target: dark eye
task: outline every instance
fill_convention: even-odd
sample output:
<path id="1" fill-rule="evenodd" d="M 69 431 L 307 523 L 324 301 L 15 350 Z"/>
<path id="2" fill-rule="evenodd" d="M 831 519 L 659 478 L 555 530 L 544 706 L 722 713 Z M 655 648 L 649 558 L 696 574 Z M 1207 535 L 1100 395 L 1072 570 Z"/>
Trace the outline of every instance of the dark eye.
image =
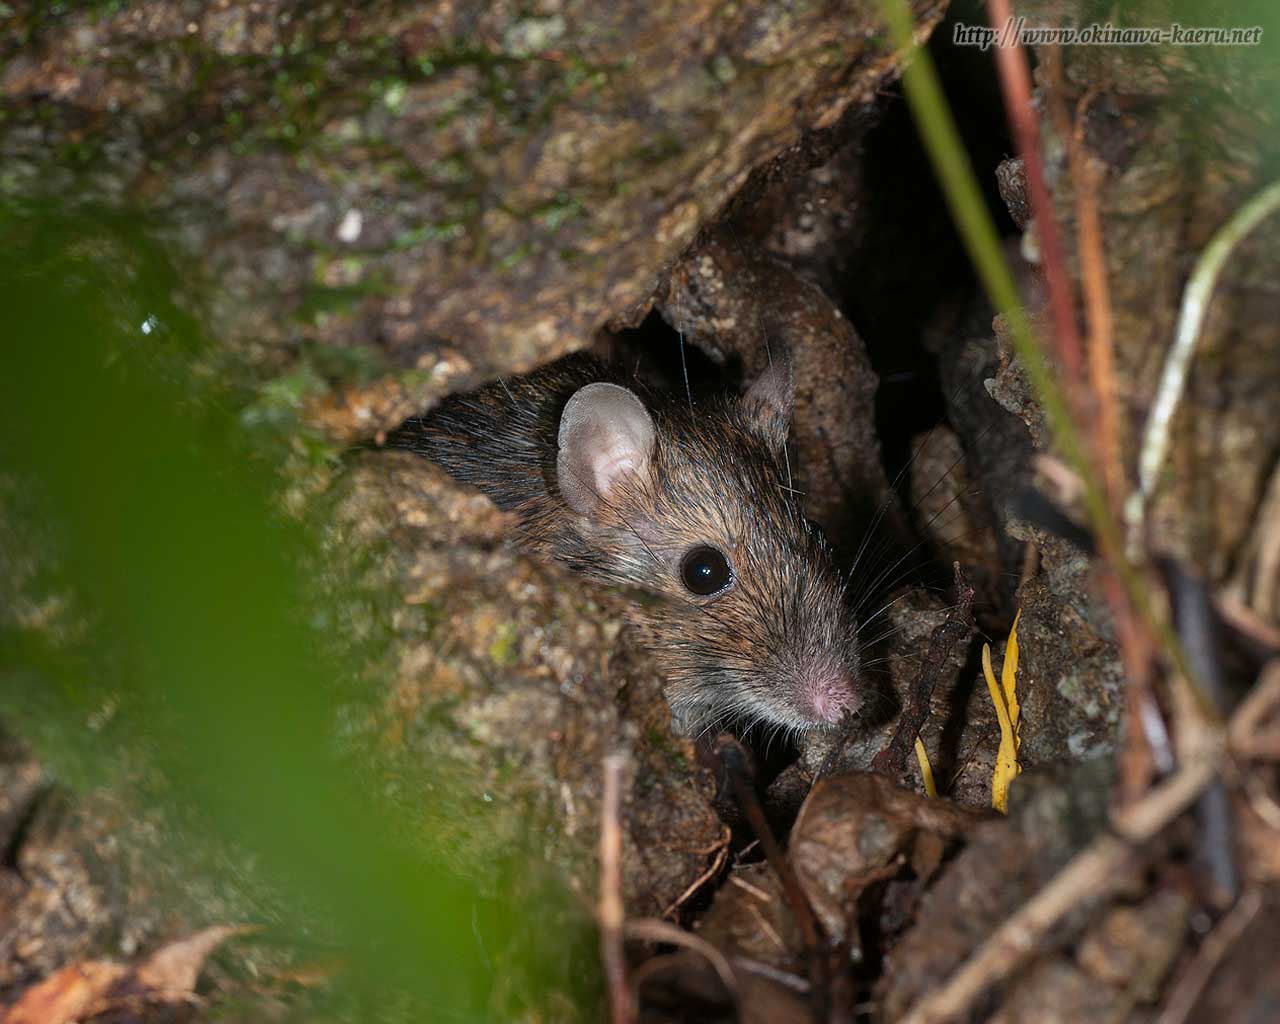
<path id="1" fill-rule="evenodd" d="M 693 593 L 702 596 L 708 596 L 716 593 L 725 588 L 731 580 L 732 574 L 728 560 L 722 552 L 710 546 L 699 546 L 686 553 L 681 565 L 681 575 L 684 585 Z"/>

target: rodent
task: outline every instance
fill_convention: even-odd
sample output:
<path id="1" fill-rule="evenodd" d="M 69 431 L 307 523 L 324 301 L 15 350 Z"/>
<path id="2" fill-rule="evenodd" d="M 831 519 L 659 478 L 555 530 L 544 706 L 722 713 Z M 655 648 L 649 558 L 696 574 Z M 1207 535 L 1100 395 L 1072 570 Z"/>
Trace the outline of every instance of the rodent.
<path id="1" fill-rule="evenodd" d="M 857 629 L 822 530 L 808 521 L 788 483 L 785 448 L 793 394 L 789 370 L 779 360 L 743 393 L 693 403 L 650 394 L 615 368 L 579 353 L 530 373 L 450 397 L 424 416 L 408 420 L 387 438 L 387 445 L 424 455 L 460 481 L 475 486 L 502 509 L 517 513 L 522 546 L 601 583 L 645 590 L 663 599 L 633 603 L 627 617 L 664 670 L 675 729 L 687 736 L 732 719 L 798 732 L 833 727 L 862 704 Z"/>

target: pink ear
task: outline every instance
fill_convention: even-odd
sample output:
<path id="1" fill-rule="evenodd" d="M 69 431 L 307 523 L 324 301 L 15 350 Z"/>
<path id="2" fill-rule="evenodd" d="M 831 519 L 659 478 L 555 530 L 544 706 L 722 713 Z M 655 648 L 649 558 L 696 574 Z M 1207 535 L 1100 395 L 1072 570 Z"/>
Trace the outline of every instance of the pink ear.
<path id="1" fill-rule="evenodd" d="M 765 440 L 773 449 L 780 449 L 784 446 L 789 428 L 794 400 L 794 384 L 788 361 L 781 357 L 775 357 L 771 365 L 754 381 L 740 400 L 740 406 L 750 428 Z"/>
<path id="2" fill-rule="evenodd" d="M 607 500 L 617 481 L 627 474 L 645 471 L 651 460 L 656 433 L 651 415 L 637 396 L 627 388 L 607 383 L 593 383 L 578 390 L 566 404 L 560 420 L 557 461 L 557 481 L 561 494 L 572 509 L 584 515 L 593 514 Z"/>

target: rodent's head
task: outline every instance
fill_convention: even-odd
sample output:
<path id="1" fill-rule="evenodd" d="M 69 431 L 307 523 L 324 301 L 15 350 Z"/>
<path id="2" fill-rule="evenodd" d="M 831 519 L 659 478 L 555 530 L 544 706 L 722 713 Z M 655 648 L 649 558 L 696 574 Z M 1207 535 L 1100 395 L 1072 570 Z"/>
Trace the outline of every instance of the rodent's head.
<path id="1" fill-rule="evenodd" d="M 677 725 L 687 732 L 737 716 L 796 731 L 832 727 L 861 704 L 856 627 L 824 537 L 805 517 L 789 484 L 785 451 L 792 392 L 789 373 L 780 366 L 765 373 L 743 397 L 700 404 L 691 412 L 675 405 L 652 412 L 632 390 L 613 384 L 590 384 L 573 394 L 561 415 L 556 473 L 560 493 L 575 516 L 574 528 L 561 538 L 560 556 L 593 578 L 655 592 L 663 601 L 636 605 L 631 617 L 660 658 L 667 675 L 667 693 Z"/>

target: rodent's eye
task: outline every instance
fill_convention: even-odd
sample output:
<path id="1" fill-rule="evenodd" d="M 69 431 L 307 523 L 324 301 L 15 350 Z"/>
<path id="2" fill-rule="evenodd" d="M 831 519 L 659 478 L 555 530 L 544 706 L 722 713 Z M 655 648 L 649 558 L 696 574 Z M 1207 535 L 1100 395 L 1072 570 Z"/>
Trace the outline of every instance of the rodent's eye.
<path id="1" fill-rule="evenodd" d="M 727 558 L 721 551 L 709 546 L 699 546 L 689 551 L 681 562 L 681 578 L 686 588 L 698 596 L 709 596 L 722 590 L 732 581 L 732 572 Z"/>

